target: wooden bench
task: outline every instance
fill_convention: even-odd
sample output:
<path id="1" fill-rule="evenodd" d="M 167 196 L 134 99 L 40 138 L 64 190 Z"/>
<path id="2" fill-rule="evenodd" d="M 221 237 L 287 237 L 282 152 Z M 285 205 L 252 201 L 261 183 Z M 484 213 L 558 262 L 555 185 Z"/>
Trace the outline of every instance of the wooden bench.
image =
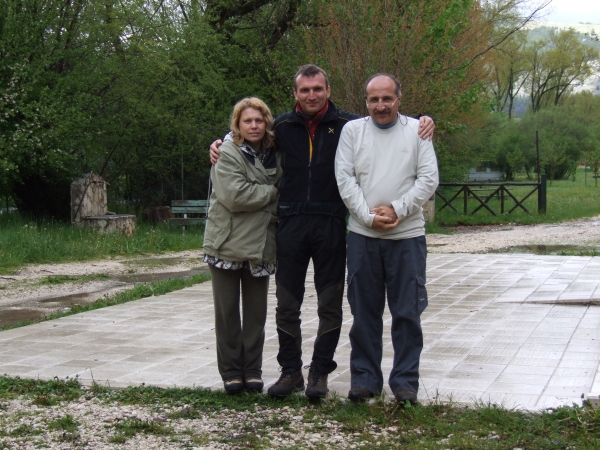
<path id="1" fill-rule="evenodd" d="M 173 214 L 180 217 L 169 218 L 169 225 L 178 225 L 182 226 L 184 231 L 186 226 L 195 225 L 202 225 L 205 223 L 208 204 L 207 200 L 173 200 L 171 204 L 171 210 Z M 188 217 L 188 215 L 193 215 L 193 217 Z"/>

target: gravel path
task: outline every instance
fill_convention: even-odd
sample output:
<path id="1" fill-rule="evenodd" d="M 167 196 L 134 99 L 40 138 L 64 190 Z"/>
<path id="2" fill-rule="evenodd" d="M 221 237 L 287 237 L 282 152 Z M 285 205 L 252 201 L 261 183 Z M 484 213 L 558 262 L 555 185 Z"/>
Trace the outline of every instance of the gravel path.
<path id="1" fill-rule="evenodd" d="M 288 407 L 270 409 L 256 405 L 254 411 L 238 411 L 225 409 L 215 412 L 203 414 L 186 406 L 175 408 L 149 407 L 113 404 L 82 396 L 79 400 L 48 407 L 33 405 L 30 400 L 17 399 L 2 405 L 0 412 L 0 449 L 70 449 L 87 448 L 96 450 L 113 449 L 133 450 L 146 449 L 232 449 L 257 448 L 350 449 L 392 446 L 406 433 L 421 433 L 420 429 L 399 432 L 396 427 L 382 428 L 372 425 L 360 433 L 347 432 L 341 424 L 321 414 L 318 408 L 306 407 L 295 409 Z M 194 418 L 180 418 L 191 413 Z"/>
<path id="2" fill-rule="evenodd" d="M 567 245 L 588 248 L 588 251 L 600 252 L 600 216 L 555 224 L 525 225 L 510 224 L 497 226 L 469 227 L 453 227 L 453 234 L 446 235 L 442 234 L 427 234 L 428 251 L 434 253 L 481 253 L 518 246 L 548 245 Z"/>

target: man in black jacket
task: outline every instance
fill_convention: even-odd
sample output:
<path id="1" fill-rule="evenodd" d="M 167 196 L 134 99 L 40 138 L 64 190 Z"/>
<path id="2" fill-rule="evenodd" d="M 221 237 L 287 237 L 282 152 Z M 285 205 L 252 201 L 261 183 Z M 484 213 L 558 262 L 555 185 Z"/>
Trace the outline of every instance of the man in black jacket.
<path id="1" fill-rule="evenodd" d="M 314 281 L 317 294 L 319 324 L 309 371 L 305 395 L 313 399 L 326 397 L 328 374 L 334 371 L 337 365 L 333 358 L 340 334 L 342 322 L 342 306 L 346 257 L 346 208 L 339 194 L 334 171 L 335 156 L 341 130 L 347 122 L 361 117 L 338 109 L 329 98 L 331 91 L 327 75 L 322 69 L 314 65 L 306 65 L 301 67 L 294 77 L 294 96 L 297 101 L 294 110 L 277 117 L 274 127 L 276 149 L 282 152 L 283 175 L 279 188 L 279 223 L 277 233 L 277 270 L 276 274 L 277 298 L 276 320 L 279 343 L 278 361 L 282 368 L 281 377 L 267 390 L 271 396 L 286 397 L 295 391 L 304 389 L 304 378 L 302 373 L 301 330 L 300 311 L 304 296 L 307 271 L 311 258 L 314 266 Z M 424 116 L 421 120 L 421 137 L 431 137 L 434 129 L 433 120 Z M 218 140 L 211 147 L 211 159 L 214 163 L 218 157 Z"/>

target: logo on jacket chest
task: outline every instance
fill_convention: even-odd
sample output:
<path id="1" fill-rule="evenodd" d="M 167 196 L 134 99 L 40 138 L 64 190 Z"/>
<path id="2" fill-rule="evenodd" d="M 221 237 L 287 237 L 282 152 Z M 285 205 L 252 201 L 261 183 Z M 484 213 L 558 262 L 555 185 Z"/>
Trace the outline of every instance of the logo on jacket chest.
<path id="1" fill-rule="evenodd" d="M 334 128 L 328 128 L 328 133 L 330 134 L 334 134 L 335 132 Z"/>

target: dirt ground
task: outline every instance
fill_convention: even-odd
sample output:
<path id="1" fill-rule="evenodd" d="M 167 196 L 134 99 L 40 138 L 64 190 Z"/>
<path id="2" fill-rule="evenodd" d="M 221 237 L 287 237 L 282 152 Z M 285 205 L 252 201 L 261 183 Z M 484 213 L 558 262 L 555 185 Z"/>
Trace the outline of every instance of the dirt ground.
<path id="1" fill-rule="evenodd" d="M 600 215 L 595 217 L 553 224 L 525 225 L 512 224 L 474 227 L 465 226 L 452 228 L 452 234 L 427 234 L 428 251 L 432 253 L 480 253 L 497 252 L 502 253 L 527 252 L 523 247 L 530 247 L 530 251 L 536 251 L 534 247 L 538 247 L 537 251 L 560 254 L 562 250 L 572 254 L 582 253 L 587 254 L 600 254 Z"/>
<path id="2" fill-rule="evenodd" d="M 146 282 L 169 278 L 190 276 L 206 271 L 206 267 L 202 262 L 202 252 L 198 250 L 133 258 L 71 263 L 34 265 L 25 267 L 13 275 L 0 277 L 0 327 L 26 319 L 30 319 L 78 304 L 88 303 L 118 291 L 132 287 L 137 282 Z M 508 224 L 499 226 L 457 227 L 450 230 L 451 234 L 430 234 L 426 237 L 430 253 L 539 252 L 560 254 L 563 250 L 571 254 L 600 254 L 600 216 L 557 224 L 527 225 Z M 87 278 L 49 285 L 45 280 L 57 276 L 82 277 Z"/>
<path id="3" fill-rule="evenodd" d="M 172 278 L 190 277 L 206 271 L 206 266 L 202 261 L 202 252 L 198 250 L 147 256 L 137 258 L 117 259 L 55 264 L 46 264 L 26 266 L 13 275 L 0 276 L 0 328 L 4 325 L 38 317 L 57 311 L 68 309 L 75 304 L 86 304 L 125 289 L 133 287 L 135 283 L 149 282 Z M 61 282 L 47 283 L 61 276 L 70 278 Z"/>

